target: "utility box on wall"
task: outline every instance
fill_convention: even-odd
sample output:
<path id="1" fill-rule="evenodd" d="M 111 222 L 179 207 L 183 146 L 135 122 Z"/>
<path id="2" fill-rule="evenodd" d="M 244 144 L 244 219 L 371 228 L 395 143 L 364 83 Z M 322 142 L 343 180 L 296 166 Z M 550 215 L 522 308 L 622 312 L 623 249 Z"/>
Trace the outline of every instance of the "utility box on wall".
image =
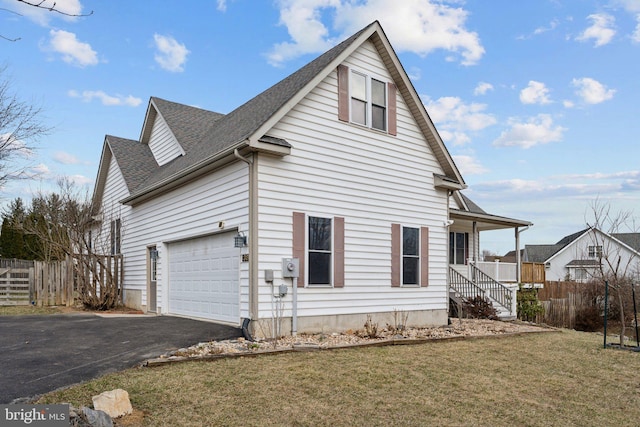
<path id="1" fill-rule="evenodd" d="M 299 258 L 282 258 L 282 278 L 295 278 L 299 277 Z"/>

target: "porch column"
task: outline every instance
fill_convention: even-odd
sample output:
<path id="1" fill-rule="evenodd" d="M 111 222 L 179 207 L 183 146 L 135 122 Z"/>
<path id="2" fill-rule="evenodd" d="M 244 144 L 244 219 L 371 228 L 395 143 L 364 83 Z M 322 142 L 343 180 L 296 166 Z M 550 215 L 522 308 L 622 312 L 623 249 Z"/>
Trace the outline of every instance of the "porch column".
<path id="1" fill-rule="evenodd" d="M 521 283 L 521 264 L 520 243 L 520 231 L 518 227 L 515 227 L 515 239 L 516 261 L 516 277 L 517 283 Z"/>

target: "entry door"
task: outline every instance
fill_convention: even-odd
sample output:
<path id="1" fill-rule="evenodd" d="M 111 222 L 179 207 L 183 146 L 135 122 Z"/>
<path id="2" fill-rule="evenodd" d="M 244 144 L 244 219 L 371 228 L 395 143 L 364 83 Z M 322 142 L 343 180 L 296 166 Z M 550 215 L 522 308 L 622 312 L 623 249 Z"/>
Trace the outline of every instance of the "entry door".
<path id="1" fill-rule="evenodd" d="M 148 248 L 149 264 L 149 270 L 148 275 L 149 279 L 148 294 L 148 312 L 157 312 L 157 265 L 158 253 L 157 248 L 154 246 Z"/>

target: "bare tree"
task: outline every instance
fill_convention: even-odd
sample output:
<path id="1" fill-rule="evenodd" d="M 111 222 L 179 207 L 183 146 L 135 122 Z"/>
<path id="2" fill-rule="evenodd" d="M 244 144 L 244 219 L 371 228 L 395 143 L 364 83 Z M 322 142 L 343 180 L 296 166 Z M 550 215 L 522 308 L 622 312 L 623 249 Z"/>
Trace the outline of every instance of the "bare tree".
<path id="1" fill-rule="evenodd" d="M 42 123 L 42 109 L 32 104 L 19 99 L 11 89 L 11 82 L 5 78 L 6 67 L 0 67 L 0 187 L 11 179 L 17 179 L 30 177 L 26 172 L 27 168 L 18 161 L 20 157 L 26 158 L 31 155 L 35 147 L 35 141 L 52 130 Z"/>
<path id="2" fill-rule="evenodd" d="M 89 197 L 67 179 L 61 179 L 58 184 L 59 193 L 39 196 L 34 199 L 33 212 L 34 221 L 28 222 L 25 226 L 28 232 L 36 235 L 44 248 L 43 252 L 52 259 L 67 258 L 73 260 L 74 270 L 80 302 L 87 308 L 102 310 L 110 309 L 122 303 L 122 292 L 120 279 L 122 265 L 116 261 L 119 255 L 111 256 L 110 239 L 100 235 L 103 228 L 96 224 Z"/>
<path id="3" fill-rule="evenodd" d="M 616 237 L 624 233 L 637 233 L 638 229 L 632 211 L 613 211 L 610 205 L 596 199 L 590 206 L 590 217 L 586 224 L 591 228 L 589 235 L 591 245 L 587 249 L 588 253 L 583 255 L 587 258 L 597 260 L 594 267 L 590 272 L 594 279 L 601 281 L 607 281 L 617 303 L 619 318 L 621 324 L 620 345 L 623 346 L 626 329 L 625 299 L 630 295 L 630 287 L 634 278 L 640 277 L 640 260 L 636 250 L 630 249 Z"/>

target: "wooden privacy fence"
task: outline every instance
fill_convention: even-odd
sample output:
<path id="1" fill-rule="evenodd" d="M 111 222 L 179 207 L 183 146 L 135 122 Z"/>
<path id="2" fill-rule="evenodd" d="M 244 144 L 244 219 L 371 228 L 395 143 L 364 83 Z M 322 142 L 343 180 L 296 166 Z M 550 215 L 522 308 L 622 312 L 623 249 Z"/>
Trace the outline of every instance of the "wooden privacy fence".
<path id="1" fill-rule="evenodd" d="M 76 259 L 69 257 L 62 261 L 53 261 L 49 262 L 0 259 L 0 305 L 64 305 L 69 306 L 74 305 L 82 282 L 87 283 L 103 283 L 107 274 L 102 265 L 107 266 L 112 271 L 111 275 L 113 282 L 109 285 L 121 290 L 123 277 L 122 256 L 101 256 L 91 255 L 89 263 L 79 263 Z M 97 262 L 100 257 L 106 262 L 101 263 Z M 99 285 L 93 287 L 100 289 Z"/>
<path id="2" fill-rule="evenodd" d="M 529 284 L 542 284 L 546 282 L 545 277 L 546 275 L 545 270 L 545 266 L 543 263 L 521 262 L 521 282 Z"/>
<path id="3" fill-rule="evenodd" d="M 541 302 L 545 310 L 544 314 L 538 315 L 536 319 L 536 323 L 542 323 L 557 327 L 573 329 L 576 323 L 576 313 L 594 303 L 592 301 L 583 290 L 596 285 L 589 283 L 563 282 L 549 281 L 545 283 L 544 288 L 538 290 L 538 298 Z"/>

